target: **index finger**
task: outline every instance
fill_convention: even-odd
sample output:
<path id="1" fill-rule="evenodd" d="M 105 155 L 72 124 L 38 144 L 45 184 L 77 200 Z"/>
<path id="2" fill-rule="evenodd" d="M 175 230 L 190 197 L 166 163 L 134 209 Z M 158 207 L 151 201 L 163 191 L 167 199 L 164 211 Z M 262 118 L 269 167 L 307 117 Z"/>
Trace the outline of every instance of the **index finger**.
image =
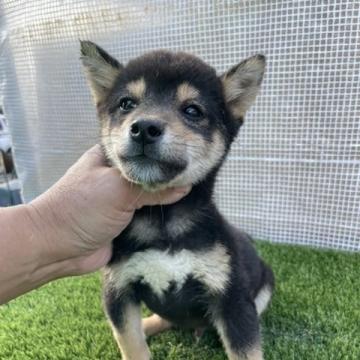
<path id="1" fill-rule="evenodd" d="M 106 159 L 103 151 L 100 145 L 96 143 L 96 145 L 89 149 L 80 157 L 79 161 L 82 162 L 86 162 L 89 167 L 103 166 L 107 166 Z"/>

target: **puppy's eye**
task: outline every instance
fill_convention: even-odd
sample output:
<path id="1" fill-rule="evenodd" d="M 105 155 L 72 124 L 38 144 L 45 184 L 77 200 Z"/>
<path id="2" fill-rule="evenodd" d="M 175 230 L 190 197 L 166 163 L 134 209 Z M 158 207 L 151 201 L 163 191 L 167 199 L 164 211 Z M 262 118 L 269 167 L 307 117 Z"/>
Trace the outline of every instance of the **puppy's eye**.
<path id="1" fill-rule="evenodd" d="M 135 108 L 136 108 L 137 104 L 136 101 L 128 97 L 125 97 L 120 100 L 119 106 L 121 110 L 122 111 L 126 113 L 129 112 Z"/>
<path id="2" fill-rule="evenodd" d="M 186 106 L 183 110 L 183 113 L 189 118 L 195 120 L 200 119 L 204 116 L 202 111 L 199 106 L 195 105 L 188 105 L 190 106 Z"/>

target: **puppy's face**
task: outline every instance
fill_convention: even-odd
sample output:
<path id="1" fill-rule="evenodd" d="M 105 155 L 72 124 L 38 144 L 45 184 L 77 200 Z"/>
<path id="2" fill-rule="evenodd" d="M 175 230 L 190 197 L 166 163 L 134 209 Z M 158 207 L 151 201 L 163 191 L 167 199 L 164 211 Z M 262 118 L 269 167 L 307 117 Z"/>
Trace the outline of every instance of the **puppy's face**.
<path id="1" fill-rule="evenodd" d="M 263 76 L 265 63 L 263 56 L 256 56 L 242 62 L 218 78 L 213 68 L 190 54 L 155 51 L 130 61 L 125 67 L 92 42 L 84 41 L 81 44 L 82 60 L 101 122 L 102 142 L 107 156 L 113 165 L 119 168 L 124 177 L 151 190 L 172 186 L 193 185 L 204 179 L 211 171 L 217 167 L 226 154 L 248 108 L 255 99 Z"/>

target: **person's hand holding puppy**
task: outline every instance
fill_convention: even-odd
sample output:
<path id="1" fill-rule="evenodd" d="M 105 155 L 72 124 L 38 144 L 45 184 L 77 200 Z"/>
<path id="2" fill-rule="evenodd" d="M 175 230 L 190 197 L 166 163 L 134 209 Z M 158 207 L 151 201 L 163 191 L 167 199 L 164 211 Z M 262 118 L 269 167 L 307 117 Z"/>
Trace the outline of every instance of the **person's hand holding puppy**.
<path id="1" fill-rule="evenodd" d="M 144 192 L 140 187 L 125 180 L 117 169 L 106 166 L 100 146 L 97 145 L 85 153 L 54 186 L 30 203 L 10 208 L 0 209 L 0 243 L 2 251 L 0 257 L 0 304 L 14 297 L 39 286 L 53 279 L 70 275 L 77 275 L 97 270 L 108 262 L 111 256 L 111 240 L 123 231 L 130 222 L 136 209 L 146 205 L 167 204 L 177 201 L 189 192 L 188 188 L 170 189 L 154 193 Z"/>

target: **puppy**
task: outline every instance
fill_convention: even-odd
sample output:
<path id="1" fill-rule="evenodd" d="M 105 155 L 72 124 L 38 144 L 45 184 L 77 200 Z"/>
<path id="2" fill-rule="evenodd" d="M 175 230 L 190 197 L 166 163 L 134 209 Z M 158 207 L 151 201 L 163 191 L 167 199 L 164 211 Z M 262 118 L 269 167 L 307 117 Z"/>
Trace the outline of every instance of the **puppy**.
<path id="1" fill-rule="evenodd" d="M 215 178 L 243 121 L 245 113 L 256 98 L 264 74 L 265 57 L 257 55 L 239 63 L 221 76 L 217 76 L 214 69 L 190 54 L 154 51 L 132 60 L 125 67 L 92 42 L 81 41 L 82 62 L 96 106 L 101 126 L 101 137 L 103 149 L 111 165 L 119 169 L 123 177 L 149 191 L 178 186 L 192 185 L 192 191 L 184 198 L 174 205 L 145 207 L 137 211 L 129 227 L 113 240 L 113 255 L 104 273 L 104 300 L 106 312 L 124 360 L 148 360 L 151 356 L 145 338 L 174 326 L 200 329 L 211 325 L 218 331 L 229 360 L 247 359 L 254 360 L 262 359 L 258 316 L 264 311 L 272 295 L 274 280 L 271 269 L 257 256 L 249 236 L 231 226 L 219 213 L 212 199 Z M 155 315 L 141 320 L 141 305 L 143 301 Z"/>

